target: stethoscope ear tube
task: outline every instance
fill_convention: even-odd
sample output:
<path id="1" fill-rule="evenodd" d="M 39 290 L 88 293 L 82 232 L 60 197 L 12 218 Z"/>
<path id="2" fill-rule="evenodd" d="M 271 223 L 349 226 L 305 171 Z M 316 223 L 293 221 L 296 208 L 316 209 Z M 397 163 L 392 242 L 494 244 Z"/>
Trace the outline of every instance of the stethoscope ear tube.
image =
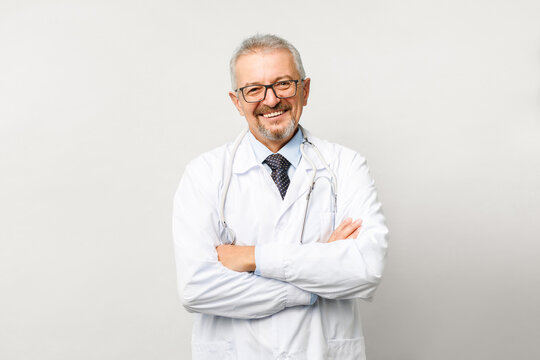
<path id="1" fill-rule="evenodd" d="M 230 154 L 230 158 L 226 172 L 225 182 L 222 188 L 222 192 L 220 201 L 219 214 L 220 222 L 223 227 L 220 240 L 221 239 L 222 243 L 227 244 L 235 244 L 236 238 L 234 231 L 230 228 L 228 226 L 225 220 L 224 211 L 225 204 L 232 176 L 232 169 L 235 156 L 238 148 L 242 140 L 247 133 L 249 129 L 245 128 L 237 138 L 233 144 L 233 148 Z M 225 241 L 222 240 L 225 238 Z"/>

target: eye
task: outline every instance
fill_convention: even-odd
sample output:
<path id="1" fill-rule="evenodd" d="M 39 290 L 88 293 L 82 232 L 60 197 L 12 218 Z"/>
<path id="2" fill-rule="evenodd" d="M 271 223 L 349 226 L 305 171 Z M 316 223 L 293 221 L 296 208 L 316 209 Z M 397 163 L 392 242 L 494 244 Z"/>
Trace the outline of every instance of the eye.
<path id="1" fill-rule="evenodd" d="M 285 89 L 291 86 L 292 81 L 288 80 L 289 81 L 281 81 L 276 83 L 275 86 L 276 87 L 279 89 Z"/>
<path id="2" fill-rule="evenodd" d="M 264 87 L 260 86 L 252 86 L 245 88 L 244 91 L 246 95 L 255 95 L 261 92 Z"/>

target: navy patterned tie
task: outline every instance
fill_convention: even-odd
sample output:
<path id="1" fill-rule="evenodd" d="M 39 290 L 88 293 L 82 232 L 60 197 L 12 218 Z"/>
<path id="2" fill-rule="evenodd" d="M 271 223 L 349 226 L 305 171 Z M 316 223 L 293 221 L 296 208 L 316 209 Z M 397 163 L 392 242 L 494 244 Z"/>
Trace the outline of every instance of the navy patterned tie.
<path id="1" fill-rule="evenodd" d="M 290 181 L 287 173 L 288 169 L 291 164 L 287 159 L 280 154 L 276 153 L 268 156 L 264 161 L 272 170 L 271 176 L 277 186 L 282 198 L 283 199 L 287 191 Z"/>

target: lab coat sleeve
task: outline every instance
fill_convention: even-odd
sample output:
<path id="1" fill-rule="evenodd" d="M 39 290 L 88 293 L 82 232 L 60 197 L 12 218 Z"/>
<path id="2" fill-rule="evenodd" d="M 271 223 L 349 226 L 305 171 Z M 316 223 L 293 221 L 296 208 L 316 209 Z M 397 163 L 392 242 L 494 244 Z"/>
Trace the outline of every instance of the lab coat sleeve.
<path id="1" fill-rule="evenodd" d="M 354 154 L 347 165 L 347 171 L 340 172 L 340 192 L 338 196 L 338 213 L 336 219 L 336 227 L 345 217 L 361 218 L 363 223 L 357 239 L 340 240 L 330 243 L 321 243 L 315 239 L 302 246 L 296 238 L 258 246 L 258 258 L 257 269 L 261 276 L 287 282 L 323 298 L 334 299 L 344 299 L 359 298 L 370 299 L 381 279 L 387 246 L 387 229 L 371 176 L 364 158 Z"/>
<path id="2" fill-rule="evenodd" d="M 198 166 L 188 166 L 175 195 L 173 214 L 173 233 L 179 292 L 183 305 L 188 311 L 234 318 L 252 319 L 268 316 L 280 311 L 287 307 L 310 304 L 311 294 L 283 281 L 261 277 L 250 273 L 235 272 L 226 268 L 218 261 L 216 248 L 219 244 L 219 223 L 217 193 L 217 187 L 211 179 L 211 169 L 202 167 Z"/>

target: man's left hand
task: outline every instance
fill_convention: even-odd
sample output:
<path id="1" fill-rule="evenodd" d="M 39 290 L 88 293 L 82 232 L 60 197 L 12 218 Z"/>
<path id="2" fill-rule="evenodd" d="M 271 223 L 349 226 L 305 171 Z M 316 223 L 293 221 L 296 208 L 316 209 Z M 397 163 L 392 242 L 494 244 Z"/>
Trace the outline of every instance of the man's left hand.
<path id="1" fill-rule="evenodd" d="M 256 266 L 255 261 L 254 246 L 221 245 L 216 248 L 218 256 L 218 259 L 223 265 L 231 270 L 239 272 L 250 272 L 255 270 Z"/>

